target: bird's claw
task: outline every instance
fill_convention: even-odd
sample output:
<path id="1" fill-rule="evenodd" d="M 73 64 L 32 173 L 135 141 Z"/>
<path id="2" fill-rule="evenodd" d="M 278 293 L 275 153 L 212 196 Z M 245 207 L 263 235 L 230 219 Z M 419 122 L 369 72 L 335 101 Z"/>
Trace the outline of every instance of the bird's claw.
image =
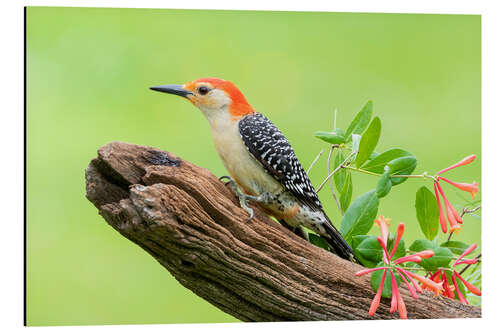
<path id="1" fill-rule="evenodd" d="M 221 182 L 222 181 L 226 179 L 229 181 L 226 183 L 233 182 L 235 181 L 229 176 L 225 175 L 218 178 Z"/>
<path id="2" fill-rule="evenodd" d="M 249 215 L 247 222 L 250 222 L 254 217 L 254 210 L 248 206 L 247 202 L 250 200 L 257 202 L 267 202 L 269 199 L 269 194 L 265 192 L 258 196 L 247 195 L 241 192 L 240 191 L 233 178 L 226 176 L 222 176 L 218 179 L 221 181 L 225 179 L 229 180 L 225 184 L 230 184 L 234 193 L 239 199 L 240 205 Z"/>

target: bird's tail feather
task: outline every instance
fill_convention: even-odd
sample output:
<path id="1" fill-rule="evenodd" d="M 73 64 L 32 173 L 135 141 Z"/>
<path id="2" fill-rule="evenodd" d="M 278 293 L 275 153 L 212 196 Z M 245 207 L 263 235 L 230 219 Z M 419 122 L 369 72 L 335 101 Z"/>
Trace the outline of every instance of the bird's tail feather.
<path id="1" fill-rule="evenodd" d="M 328 218 L 325 213 L 325 216 L 329 222 L 325 222 L 323 225 L 329 237 L 323 237 L 327 242 L 333 251 L 339 256 L 350 261 L 359 263 L 358 259 L 355 256 L 354 252 L 347 242 L 344 239 L 338 230 L 333 226 Z"/>

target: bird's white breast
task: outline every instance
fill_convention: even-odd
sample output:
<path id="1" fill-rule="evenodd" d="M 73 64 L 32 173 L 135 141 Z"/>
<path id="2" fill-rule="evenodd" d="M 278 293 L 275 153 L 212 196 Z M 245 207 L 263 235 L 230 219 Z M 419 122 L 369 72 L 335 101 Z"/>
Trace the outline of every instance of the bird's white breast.
<path id="1" fill-rule="evenodd" d="M 237 120 L 231 119 L 229 112 L 218 112 L 216 111 L 207 118 L 211 124 L 212 135 L 216 149 L 225 167 L 230 174 L 240 185 L 247 192 L 257 195 L 265 191 L 271 193 L 275 193 L 283 189 L 282 185 L 266 172 L 256 159 L 250 154 L 242 140 L 239 131 Z"/>

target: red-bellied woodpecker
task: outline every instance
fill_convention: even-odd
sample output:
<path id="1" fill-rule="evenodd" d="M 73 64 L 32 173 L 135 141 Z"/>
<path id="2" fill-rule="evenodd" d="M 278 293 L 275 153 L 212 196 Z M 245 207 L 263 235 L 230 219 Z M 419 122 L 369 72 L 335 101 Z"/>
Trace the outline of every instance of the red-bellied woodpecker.
<path id="1" fill-rule="evenodd" d="M 152 90 L 178 95 L 186 98 L 200 109 L 209 122 L 216 149 L 224 165 L 231 176 L 233 188 L 240 199 L 241 206 L 253 217 L 253 210 L 247 206 L 247 200 L 255 200 L 265 212 L 275 217 L 284 225 L 299 234 L 306 235 L 301 226 L 311 229 L 326 239 L 332 251 L 344 258 L 354 261 L 355 257 L 351 248 L 345 241 L 324 212 L 322 205 L 306 173 L 297 158 L 289 142 L 277 127 L 264 116 L 253 109 L 238 88 L 229 81 L 216 78 L 203 78 L 181 85 L 167 85 L 151 87 Z M 243 192 L 238 191 L 238 185 Z"/>

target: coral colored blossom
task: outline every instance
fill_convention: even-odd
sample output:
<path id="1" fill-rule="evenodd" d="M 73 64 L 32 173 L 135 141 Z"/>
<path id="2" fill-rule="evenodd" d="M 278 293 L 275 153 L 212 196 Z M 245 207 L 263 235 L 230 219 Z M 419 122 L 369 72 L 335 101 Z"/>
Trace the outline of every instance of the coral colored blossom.
<path id="1" fill-rule="evenodd" d="M 435 196 L 436 196 L 439 213 L 439 219 L 442 231 L 444 232 L 442 233 L 447 233 L 447 223 L 441 204 L 440 200 L 437 186 L 437 182 L 434 183 Z"/>
<path id="2" fill-rule="evenodd" d="M 371 303 L 368 315 L 373 316 L 376 312 L 379 306 L 385 280 L 388 271 L 391 279 L 392 291 L 390 313 L 398 311 L 401 319 L 407 319 L 407 309 L 399 290 L 394 272 L 397 272 L 409 289 L 411 294 L 414 298 L 418 298 L 417 292 L 422 292 L 422 289 L 415 280 L 413 274 L 402 267 L 396 266 L 402 263 L 410 261 L 418 262 L 425 258 L 433 257 L 434 252 L 429 250 L 423 251 L 391 261 L 394 255 L 403 235 L 405 227 L 404 223 L 400 223 L 397 228 L 396 238 L 390 256 L 387 248 L 388 230 L 388 220 L 381 215 L 378 220 L 374 221 L 380 226 L 382 237 L 377 237 L 377 240 L 383 251 L 383 262 L 385 266 L 365 269 L 357 272 L 355 276 L 360 276 L 371 273 L 376 271 L 383 270 L 382 278 L 376 293 Z"/>
<path id="3" fill-rule="evenodd" d="M 469 164 L 476 158 L 476 155 L 471 155 L 458 162 L 438 172 L 436 177 L 434 179 L 434 189 L 439 211 L 439 218 L 441 229 L 445 234 L 447 231 L 447 225 L 441 204 L 440 196 L 442 197 L 444 204 L 444 212 L 446 212 L 446 216 L 449 223 L 451 232 L 456 232 L 460 231 L 460 226 L 463 222 L 462 217 L 447 199 L 439 182 L 442 180 L 461 190 L 465 191 L 471 194 L 473 198 L 479 191 L 478 182 L 473 182 L 472 184 L 459 182 L 455 182 L 439 175 L 443 173 L 455 168 Z"/>
<path id="4" fill-rule="evenodd" d="M 436 173 L 438 174 L 438 175 L 448 171 L 457 167 L 463 166 L 469 164 L 475 160 L 476 156 L 477 155 L 471 155 L 464 158 L 464 159 L 446 168 Z"/>
<path id="5" fill-rule="evenodd" d="M 452 231 L 456 231 L 461 228 L 460 227 L 456 218 L 458 214 L 455 209 L 450 203 L 444 194 L 444 192 L 442 188 L 438 182 L 435 182 L 436 185 L 438 190 L 442 197 L 444 202 L 446 214 L 449 222 L 450 224 L 450 230 Z"/>
<path id="6" fill-rule="evenodd" d="M 446 182 L 454 186 L 463 191 L 470 193 L 472 197 L 473 198 L 479 191 L 478 183 L 476 182 L 471 183 L 473 184 L 466 183 L 462 183 L 454 182 L 448 179 L 443 177 L 439 177 L 439 179 L 441 179 Z"/>
<path id="7" fill-rule="evenodd" d="M 388 223 L 392 220 L 390 218 L 386 218 L 380 214 L 379 219 L 375 219 L 374 222 L 380 227 L 381 231 L 381 235 L 384 242 L 387 243 L 388 236 L 389 232 L 388 233 L 388 228 L 390 225 L 390 223 Z"/>
<path id="8" fill-rule="evenodd" d="M 435 296 L 438 296 L 443 290 L 442 281 L 439 283 L 435 282 L 430 279 L 412 272 L 408 272 L 410 276 L 411 276 L 420 282 L 421 282 L 424 287 L 434 292 Z"/>
<path id="9" fill-rule="evenodd" d="M 481 296 L 482 294 L 481 290 L 469 282 L 464 278 L 455 270 L 455 266 L 465 264 L 474 264 L 479 261 L 476 259 L 462 259 L 469 254 L 477 248 L 477 244 L 472 244 L 456 259 L 452 266 L 451 276 L 451 280 L 448 279 L 443 269 L 439 269 L 434 273 L 430 275 L 429 279 L 437 283 L 442 283 L 443 290 L 441 293 L 446 297 L 454 299 L 455 297 L 455 291 L 459 301 L 465 304 L 468 304 L 465 297 L 458 288 L 458 280 L 460 280 L 467 289 L 472 293 L 476 295 Z M 426 285 L 422 287 L 424 289 L 433 290 Z"/>

